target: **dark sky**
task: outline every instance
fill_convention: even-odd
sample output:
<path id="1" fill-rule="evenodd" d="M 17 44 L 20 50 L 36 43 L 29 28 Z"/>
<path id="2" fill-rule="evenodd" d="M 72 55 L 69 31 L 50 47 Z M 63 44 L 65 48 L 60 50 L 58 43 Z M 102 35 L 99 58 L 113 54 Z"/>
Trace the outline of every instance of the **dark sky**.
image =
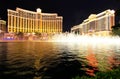
<path id="1" fill-rule="evenodd" d="M 18 7 L 29 10 L 34 11 L 36 11 L 36 8 L 41 8 L 42 10 L 42 12 L 49 13 L 58 13 L 59 16 L 63 16 L 63 30 L 65 31 L 69 31 L 72 26 L 79 24 L 84 20 L 87 18 L 88 18 L 89 15 L 95 13 L 93 14 L 97 14 L 107 9 L 113 9 L 117 11 L 120 9 L 120 0 L 1 0 L 0 3 L 0 17 L 5 20 L 7 20 L 7 9 L 11 9 L 15 10 L 16 8 L 17 7 Z"/>

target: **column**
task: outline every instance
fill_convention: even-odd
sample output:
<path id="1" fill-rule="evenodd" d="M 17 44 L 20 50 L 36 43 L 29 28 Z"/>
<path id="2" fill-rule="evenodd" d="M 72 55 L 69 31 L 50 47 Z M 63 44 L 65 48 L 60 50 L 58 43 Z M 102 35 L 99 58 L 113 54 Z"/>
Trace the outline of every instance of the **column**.
<path id="1" fill-rule="evenodd" d="M 11 20 L 11 16 L 12 15 L 8 14 L 8 32 L 10 32 Z"/>
<path id="2" fill-rule="evenodd" d="M 13 15 L 11 15 L 11 21 L 10 32 L 13 32 Z"/>

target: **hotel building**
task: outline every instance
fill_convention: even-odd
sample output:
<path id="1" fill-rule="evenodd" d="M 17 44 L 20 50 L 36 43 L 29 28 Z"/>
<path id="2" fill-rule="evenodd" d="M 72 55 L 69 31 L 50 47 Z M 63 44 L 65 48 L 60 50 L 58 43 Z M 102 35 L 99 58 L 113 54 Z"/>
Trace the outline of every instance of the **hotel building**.
<path id="1" fill-rule="evenodd" d="M 6 21 L 2 20 L 0 20 L 0 34 L 2 32 L 6 32 Z"/>
<path id="2" fill-rule="evenodd" d="M 114 10 L 107 10 L 103 12 L 98 14 L 92 14 L 87 18 L 89 19 L 84 20 L 82 23 L 71 28 L 71 32 L 83 35 L 98 35 L 105 36 L 110 35 L 112 29 L 111 29 L 113 25 L 114 27 L 115 21 Z"/>
<path id="3" fill-rule="evenodd" d="M 37 9 L 37 11 L 35 12 L 19 8 L 16 8 L 16 11 L 8 9 L 8 32 L 13 33 L 23 32 L 24 33 L 32 33 L 36 32 L 43 33 L 60 33 L 62 32 L 63 18 L 62 16 L 59 16 L 55 13 L 43 13 L 42 14 L 41 9 Z"/>

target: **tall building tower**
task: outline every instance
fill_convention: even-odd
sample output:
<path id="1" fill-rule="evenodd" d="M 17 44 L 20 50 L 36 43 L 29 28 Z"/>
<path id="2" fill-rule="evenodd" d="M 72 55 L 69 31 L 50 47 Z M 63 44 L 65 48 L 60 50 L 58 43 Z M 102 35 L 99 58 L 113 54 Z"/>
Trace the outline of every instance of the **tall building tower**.
<path id="1" fill-rule="evenodd" d="M 41 9 L 39 7 L 36 11 L 36 12 L 23 9 L 19 8 L 16 8 L 16 11 L 8 9 L 8 32 L 16 33 L 16 32 L 31 33 L 35 32 L 44 33 L 60 33 L 62 32 L 63 18 L 62 16 L 58 16 L 57 13 L 42 13 Z"/>
<path id="2" fill-rule="evenodd" d="M 6 32 L 6 21 L 2 20 L 0 20 L 0 34 L 2 32 Z"/>
<path id="3" fill-rule="evenodd" d="M 112 26 L 116 25 L 115 24 L 115 19 L 114 12 L 115 14 L 114 10 L 107 10 L 105 11 L 104 11 L 98 14 L 92 14 L 88 17 L 89 18 L 85 20 L 80 24 L 76 26 L 78 27 L 75 26 L 71 28 L 71 31 L 75 33 L 76 33 L 76 32 L 81 34 L 84 35 L 89 35 L 93 34 L 96 35 L 100 35 L 105 36 L 110 34 L 112 29 L 111 30 Z"/>

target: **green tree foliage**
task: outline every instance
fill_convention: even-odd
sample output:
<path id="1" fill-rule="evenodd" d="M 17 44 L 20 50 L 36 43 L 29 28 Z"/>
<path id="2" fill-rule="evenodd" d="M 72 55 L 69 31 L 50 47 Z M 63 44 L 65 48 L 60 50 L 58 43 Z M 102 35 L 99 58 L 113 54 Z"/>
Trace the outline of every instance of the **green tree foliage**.
<path id="1" fill-rule="evenodd" d="M 35 32 L 35 36 L 36 34 L 37 38 L 40 38 L 41 37 L 41 33 L 39 32 Z"/>
<path id="2" fill-rule="evenodd" d="M 119 17 L 120 15 L 120 9 L 117 9 L 115 13 L 115 16 Z"/>
<path id="3" fill-rule="evenodd" d="M 116 25 L 112 27 L 112 33 L 113 35 L 117 35 L 120 36 L 120 24 L 116 24 Z"/>
<path id="4" fill-rule="evenodd" d="M 24 35 L 24 33 L 23 32 L 19 32 L 16 34 L 19 39 L 23 39 Z"/>
<path id="5" fill-rule="evenodd" d="M 112 71 L 102 72 L 97 72 L 95 77 L 83 76 L 79 77 L 81 76 L 77 76 L 74 78 L 71 79 L 120 79 L 120 75 L 119 77 L 120 73 L 120 66 L 119 68 L 111 70 Z"/>

